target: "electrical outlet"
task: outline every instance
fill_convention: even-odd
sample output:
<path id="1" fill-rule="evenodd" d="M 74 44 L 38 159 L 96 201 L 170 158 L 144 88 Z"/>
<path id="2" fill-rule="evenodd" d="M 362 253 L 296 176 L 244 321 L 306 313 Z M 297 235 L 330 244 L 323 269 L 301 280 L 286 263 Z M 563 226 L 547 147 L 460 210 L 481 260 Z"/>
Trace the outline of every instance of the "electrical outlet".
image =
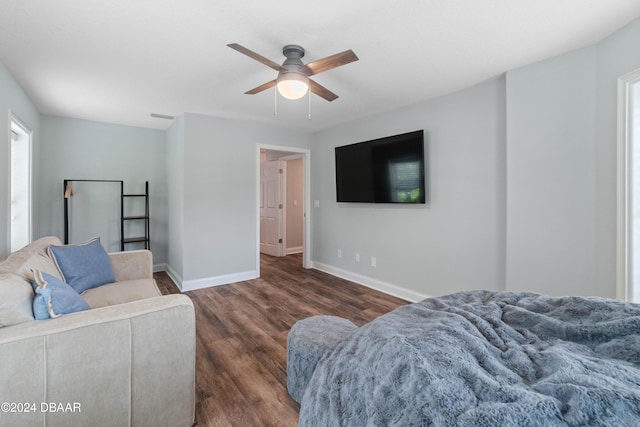
<path id="1" fill-rule="evenodd" d="M 360 255 L 361 254 L 357 253 L 355 255 L 355 260 L 356 262 L 360 262 Z"/>
<path id="2" fill-rule="evenodd" d="M 377 265 L 377 261 L 376 257 L 371 257 L 371 265 L 372 267 L 376 267 Z"/>
<path id="3" fill-rule="evenodd" d="M 337 258 L 342 258 L 342 251 L 343 250 L 339 249 L 337 251 Z"/>

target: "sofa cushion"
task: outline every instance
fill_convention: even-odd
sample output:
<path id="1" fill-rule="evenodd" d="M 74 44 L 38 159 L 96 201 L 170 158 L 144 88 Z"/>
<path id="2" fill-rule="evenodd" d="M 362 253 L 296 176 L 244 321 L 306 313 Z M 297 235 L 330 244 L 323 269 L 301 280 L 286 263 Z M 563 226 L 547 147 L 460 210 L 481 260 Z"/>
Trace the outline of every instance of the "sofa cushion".
<path id="1" fill-rule="evenodd" d="M 143 299 L 156 297 L 162 295 L 157 287 L 154 279 L 149 278 L 145 279 L 139 279 L 113 283 L 90 289 L 84 292 L 82 296 L 91 308 L 95 308 L 120 304 Z"/>
<path id="2" fill-rule="evenodd" d="M 7 273 L 15 274 L 24 278 L 31 283 L 34 279 L 30 269 L 34 268 L 52 275 L 58 278 L 62 278 L 52 258 L 47 254 L 47 250 L 50 245 L 61 245 L 60 240 L 56 237 L 51 236 L 38 239 L 30 244 L 19 250 L 10 254 L 7 258 L 0 263 L 0 274 Z"/>
<path id="3" fill-rule="evenodd" d="M 33 297 L 34 293 L 30 283 L 23 278 L 15 274 L 0 274 L 0 327 L 3 327 L 34 320 L 32 305 Z"/>
<path id="4" fill-rule="evenodd" d="M 33 286 L 35 292 L 35 296 L 33 300 L 33 313 L 36 320 L 41 320 L 58 317 L 63 314 L 71 313 L 86 310 L 90 308 L 86 302 L 71 286 L 59 279 L 51 275 L 34 269 L 33 274 L 35 279 Z"/>
<path id="5" fill-rule="evenodd" d="M 79 293 L 92 288 L 116 281 L 108 254 L 100 242 L 100 239 L 97 237 L 81 244 L 60 246 L 54 245 L 49 246 L 48 251 L 58 268 L 63 280 Z"/>

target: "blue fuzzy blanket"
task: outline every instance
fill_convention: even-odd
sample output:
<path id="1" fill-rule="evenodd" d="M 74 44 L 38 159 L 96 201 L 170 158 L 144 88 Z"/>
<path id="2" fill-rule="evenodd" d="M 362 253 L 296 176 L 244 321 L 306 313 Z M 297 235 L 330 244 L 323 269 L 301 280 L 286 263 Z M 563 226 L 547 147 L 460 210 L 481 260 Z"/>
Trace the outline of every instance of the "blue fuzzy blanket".
<path id="1" fill-rule="evenodd" d="M 302 426 L 571 426 L 587 425 L 610 426 L 640 426 L 640 305 L 598 298 L 567 297 L 555 298 L 529 293 L 474 291 L 433 298 L 399 308 L 359 328 L 320 360 L 303 397 L 299 421 Z"/>

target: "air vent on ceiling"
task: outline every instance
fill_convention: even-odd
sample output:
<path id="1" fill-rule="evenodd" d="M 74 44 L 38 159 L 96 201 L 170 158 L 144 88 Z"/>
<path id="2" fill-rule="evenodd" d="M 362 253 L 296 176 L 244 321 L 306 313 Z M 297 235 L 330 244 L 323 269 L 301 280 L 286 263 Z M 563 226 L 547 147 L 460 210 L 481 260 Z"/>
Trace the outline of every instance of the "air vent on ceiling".
<path id="1" fill-rule="evenodd" d="M 152 113 L 150 115 L 151 117 L 164 119 L 171 120 L 175 119 L 175 116 L 162 114 Z"/>

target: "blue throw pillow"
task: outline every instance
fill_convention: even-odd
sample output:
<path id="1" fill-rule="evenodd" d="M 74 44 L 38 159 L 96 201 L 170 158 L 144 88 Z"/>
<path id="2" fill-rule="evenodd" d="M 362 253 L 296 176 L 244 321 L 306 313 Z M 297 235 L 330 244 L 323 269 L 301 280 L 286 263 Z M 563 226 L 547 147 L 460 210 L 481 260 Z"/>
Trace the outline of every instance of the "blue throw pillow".
<path id="1" fill-rule="evenodd" d="M 35 320 L 41 320 L 58 317 L 61 315 L 89 309 L 90 307 L 82 297 L 68 284 L 53 276 L 38 270 L 32 269 L 35 281 L 32 283 L 34 289 L 35 295 L 33 302 L 33 309 Z"/>
<path id="2" fill-rule="evenodd" d="M 99 238 L 94 238 L 83 244 L 59 246 L 51 245 L 48 250 L 49 254 L 55 262 L 64 280 L 68 284 L 79 293 L 81 293 L 88 289 L 94 288 L 109 283 L 115 282 L 115 278 L 109 256 L 104 248 L 101 244 Z"/>

